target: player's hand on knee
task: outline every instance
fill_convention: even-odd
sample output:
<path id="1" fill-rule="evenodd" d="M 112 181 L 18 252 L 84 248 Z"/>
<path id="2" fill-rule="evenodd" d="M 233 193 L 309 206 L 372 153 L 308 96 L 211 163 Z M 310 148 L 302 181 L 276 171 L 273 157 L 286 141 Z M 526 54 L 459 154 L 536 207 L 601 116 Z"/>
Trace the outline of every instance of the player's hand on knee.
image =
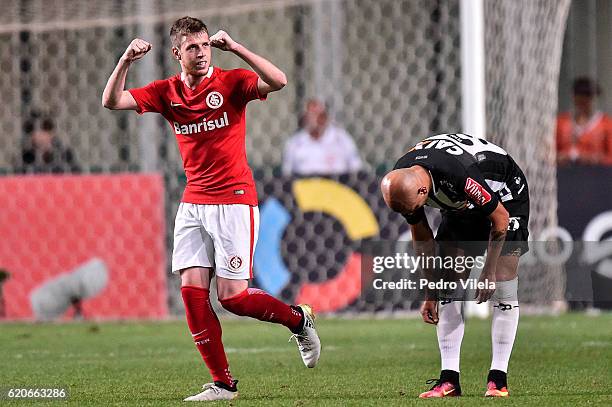
<path id="1" fill-rule="evenodd" d="M 222 30 L 220 30 L 210 37 L 210 42 L 211 46 L 218 48 L 224 51 L 233 51 L 237 48 L 238 44 L 229 36 L 229 34 Z"/>
<path id="2" fill-rule="evenodd" d="M 142 40 L 143 39 L 135 38 L 129 45 L 124 53 L 123 58 L 130 62 L 138 60 L 142 58 L 147 52 L 151 50 L 152 45 L 146 41 Z"/>
<path id="3" fill-rule="evenodd" d="M 488 301 L 492 296 L 495 291 L 495 284 L 496 280 L 495 273 L 483 273 L 480 277 L 478 282 L 479 286 L 485 283 L 485 288 L 477 288 L 475 292 L 475 299 L 478 304 Z"/>
<path id="4" fill-rule="evenodd" d="M 424 323 L 434 324 L 434 325 L 438 323 L 438 313 L 437 304 L 438 304 L 436 300 L 424 300 L 421 306 L 421 313 Z"/>

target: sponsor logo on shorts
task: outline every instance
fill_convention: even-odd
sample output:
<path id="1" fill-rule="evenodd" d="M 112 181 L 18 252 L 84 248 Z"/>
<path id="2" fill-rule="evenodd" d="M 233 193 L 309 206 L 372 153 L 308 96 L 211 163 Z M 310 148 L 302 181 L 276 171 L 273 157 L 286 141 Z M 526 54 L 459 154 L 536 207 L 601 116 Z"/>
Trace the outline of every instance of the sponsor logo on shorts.
<path id="1" fill-rule="evenodd" d="M 520 226 L 519 217 L 510 217 L 509 220 L 509 222 L 507 230 L 510 231 L 514 231 L 518 230 Z"/>
<path id="2" fill-rule="evenodd" d="M 478 204 L 479 206 L 483 206 L 491 200 L 491 196 L 482 185 L 477 182 L 471 178 L 467 178 L 466 184 L 465 185 L 464 190 L 474 203 Z"/>
<path id="3" fill-rule="evenodd" d="M 228 260 L 228 265 L 230 269 L 236 271 L 240 269 L 242 267 L 243 261 L 241 257 L 237 255 L 232 255 Z"/>
<path id="4" fill-rule="evenodd" d="M 208 107 L 212 109 L 216 109 L 220 107 L 223 103 L 223 97 L 220 92 L 214 91 L 208 94 L 206 98 L 206 103 Z"/>
<path id="5" fill-rule="evenodd" d="M 242 189 L 238 189 L 240 190 L 235 190 L 233 191 L 235 195 L 244 195 L 245 193 L 246 192 Z"/>

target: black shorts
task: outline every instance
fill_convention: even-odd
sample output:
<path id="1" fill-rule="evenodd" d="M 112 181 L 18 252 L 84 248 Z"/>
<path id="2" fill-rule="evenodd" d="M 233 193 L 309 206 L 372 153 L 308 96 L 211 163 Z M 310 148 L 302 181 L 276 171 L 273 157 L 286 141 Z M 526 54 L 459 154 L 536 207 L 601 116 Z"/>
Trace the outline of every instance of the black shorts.
<path id="1" fill-rule="evenodd" d="M 487 216 L 474 211 L 467 210 L 462 212 L 443 211 L 441 222 L 436 235 L 436 241 L 448 243 L 449 246 L 463 249 L 467 254 L 476 256 L 483 254 L 487 247 L 491 228 L 491 223 Z M 522 255 L 529 250 L 528 242 L 529 202 L 529 194 L 526 180 L 522 172 L 517 166 L 515 175 L 512 179 L 518 178 L 518 182 L 513 182 L 508 186 L 513 198 L 502 203 L 508 212 L 510 219 L 505 242 L 500 255 Z"/>

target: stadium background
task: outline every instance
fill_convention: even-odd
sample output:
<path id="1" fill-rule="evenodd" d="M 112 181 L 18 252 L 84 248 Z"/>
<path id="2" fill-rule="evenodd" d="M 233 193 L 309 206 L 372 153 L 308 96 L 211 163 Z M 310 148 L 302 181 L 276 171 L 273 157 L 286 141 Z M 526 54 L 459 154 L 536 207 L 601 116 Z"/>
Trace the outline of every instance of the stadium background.
<path id="1" fill-rule="evenodd" d="M 211 32 L 225 28 L 234 38 L 273 61 L 285 71 L 291 84 L 264 103 L 251 103 L 248 110 L 247 148 L 262 203 L 262 234 L 255 263 L 256 283 L 286 300 L 307 299 L 327 311 L 393 311 L 410 309 L 411 301 L 385 297 L 372 306 L 355 303 L 359 280 L 354 270 L 358 245 L 365 239 L 398 239 L 407 229 L 401 220 L 384 209 L 377 191 L 378 179 L 404 150 L 426 135 L 462 129 L 460 1 L 364 1 L 231 1 L 183 2 L 179 11 L 170 0 L 97 2 L 94 6 L 71 0 L 45 1 L 2 1 L 5 12 L 0 19 L 0 90 L 4 97 L 0 112 L 0 161 L 3 216 L 0 228 L 5 239 L 0 249 L 0 266 L 11 274 L 2 285 L 6 319 L 30 318 L 33 294 L 44 282 L 76 271 L 99 281 L 99 287 L 84 287 L 70 278 L 60 284 L 56 309 L 69 306 L 78 297 L 102 288 L 100 296 L 83 304 L 85 316 L 108 318 L 156 318 L 183 313 L 176 279 L 168 273 L 174 215 L 184 186 L 181 161 L 170 127 L 160 116 L 108 111 L 101 107 L 101 93 L 110 72 L 132 38 L 143 37 L 155 45 L 152 51 L 130 69 L 127 87 L 135 87 L 178 72 L 169 52 L 168 28 L 173 20 L 188 13 L 205 19 Z M 583 29 L 582 22 L 591 21 L 590 27 L 609 27 L 612 6 L 604 1 L 575 1 L 563 47 L 570 1 L 484 1 L 486 137 L 508 149 L 529 177 L 532 199 L 531 235 L 539 236 L 544 229 L 558 225 L 554 127 L 558 107 L 567 107 L 569 82 L 576 74 L 590 74 L 610 90 L 611 73 L 599 67 L 610 63 L 609 33 L 602 29 Z M 296 128 L 306 99 L 317 96 L 328 104 L 332 117 L 352 134 L 367 165 L 363 173 L 322 180 L 291 180 L 280 175 L 283 143 Z M 59 138 L 73 149 L 83 174 L 76 176 L 22 176 L 16 171 L 33 116 L 52 115 Z M 562 295 L 566 283 L 558 267 L 524 271 L 524 285 L 535 298 L 545 290 L 548 296 Z M 354 226 L 342 210 L 352 208 L 351 198 L 372 217 L 371 225 Z M 244 66 L 237 58 L 214 50 L 213 64 L 226 68 Z M 329 188 L 329 203 L 312 198 L 318 188 Z M 301 201 L 299 185 L 310 185 L 310 195 Z M 610 108 L 610 92 L 604 92 L 602 108 Z M 574 39 L 587 39 L 588 47 L 572 46 Z M 263 221 L 267 210 L 271 224 L 267 230 Z M 141 305 L 153 302 L 159 306 L 152 310 Z M 351 199 L 343 200 L 348 185 Z"/>

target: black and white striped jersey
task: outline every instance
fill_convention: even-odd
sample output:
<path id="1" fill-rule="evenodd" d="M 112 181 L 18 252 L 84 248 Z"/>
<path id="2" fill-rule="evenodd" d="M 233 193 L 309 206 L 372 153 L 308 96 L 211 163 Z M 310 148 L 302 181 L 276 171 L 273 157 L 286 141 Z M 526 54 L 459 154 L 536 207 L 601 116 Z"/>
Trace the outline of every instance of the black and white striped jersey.
<path id="1" fill-rule="evenodd" d="M 476 211 L 487 216 L 494 211 L 500 201 L 505 206 L 512 201 L 528 199 L 527 183 L 521 170 L 504 149 L 484 139 L 464 134 L 458 133 L 436 135 L 425 139 L 418 143 L 395 163 L 394 169 L 405 168 L 418 165 L 428 170 L 432 179 L 432 189 L 429 193 L 427 205 L 451 212 L 468 211 Z"/>

